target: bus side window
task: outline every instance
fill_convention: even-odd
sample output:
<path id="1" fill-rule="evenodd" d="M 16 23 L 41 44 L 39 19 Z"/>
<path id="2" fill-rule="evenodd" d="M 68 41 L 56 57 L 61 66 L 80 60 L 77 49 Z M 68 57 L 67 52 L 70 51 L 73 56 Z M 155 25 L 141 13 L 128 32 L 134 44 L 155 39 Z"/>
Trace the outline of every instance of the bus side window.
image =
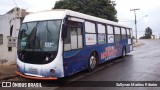
<path id="1" fill-rule="evenodd" d="M 122 39 L 126 39 L 126 29 L 125 28 L 121 28 L 121 35 Z"/>
<path id="2" fill-rule="evenodd" d="M 107 29 L 108 41 L 107 39 L 108 43 L 114 43 L 114 39 L 113 26 L 109 25 L 107 25 Z"/>
<path id="3" fill-rule="evenodd" d="M 133 32 L 131 28 L 130 30 L 131 38 L 133 38 Z"/>
<path id="4" fill-rule="evenodd" d="M 97 43 L 96 30 L 95 23 L 87 21 L 85 21 L 85 35 L 86 45 L 95 45 Z"/>
<path id="5" fill-rule="evenodd" d="M 64 41 L 64 51 L 72 50 L 71 49 L 71 43 L 70 30 L 71 27 L 68 27 L 67 34 L 67 36 Z"/>
<path id="6" fill-rule="evenodd" d="M 127 28 L 127 32 L 128 44 L 132 44 L 131 33 L 130 31 L 132 30 L 128 29 Z"/>
<path id="7" fill-rule="evenodd" d="M 114 27 L 115 33 L 115 41 L 118 42 L 121 40 L 120 32 L 120 28 L 118 27 Z"/>
<path id="8" fill-rule="evenodd" d="M 127 38 L 131 39 L 129 38 L 131 38 L 131 34 L 129 29 L 127 29 Z"/>
<path id="9" fill-rule="evenodd" d="M 77 28 L 78 36 L 78 48 L 82 48 L 83 46 L 82 33 L 82 28 Z"/>
<path id="10" fill-rule="evenodd" d="M 82 32 L 82 23 L 77 22 L 73 21 L 69 21 L 67 35 L 67 37 L 64 42 L 64 51 L 72 50 L 82 48 L 83 47 Z"/>
<path id="11" fill-rule="evenodd" d="M 105 29 L 105 25 L 101 24 L 98 24 L 98 42 L 99 44 L 103 44 L 106 43 L 106 35 L 105 32 L 106 34 Z"/>

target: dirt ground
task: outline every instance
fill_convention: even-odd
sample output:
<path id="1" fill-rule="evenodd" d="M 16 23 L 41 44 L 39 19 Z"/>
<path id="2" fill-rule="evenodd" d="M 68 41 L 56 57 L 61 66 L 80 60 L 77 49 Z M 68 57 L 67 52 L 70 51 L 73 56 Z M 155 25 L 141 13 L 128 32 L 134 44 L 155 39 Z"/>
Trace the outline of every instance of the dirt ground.
<path id="1" fill-rule="evenodd" d="M 6 77 L 8 77 L 16 75 L 15 73 L 16 69 L 17 69 L 16 64 L 15 62 L 11 62 L 11 63 L 0 64 L 0 80 Z"/>

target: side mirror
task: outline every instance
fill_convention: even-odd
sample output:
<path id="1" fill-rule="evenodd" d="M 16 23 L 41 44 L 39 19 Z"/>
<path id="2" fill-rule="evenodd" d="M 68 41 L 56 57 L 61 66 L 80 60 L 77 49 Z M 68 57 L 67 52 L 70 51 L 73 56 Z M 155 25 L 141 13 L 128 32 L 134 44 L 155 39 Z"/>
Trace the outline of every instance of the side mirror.
<path id="1" fill-rule="evenodd" d="M 62 27 L 62 37 L 63 39 L 67 37 L 67 28 L 68 28 L 66 24 L 63 24 Z"/>

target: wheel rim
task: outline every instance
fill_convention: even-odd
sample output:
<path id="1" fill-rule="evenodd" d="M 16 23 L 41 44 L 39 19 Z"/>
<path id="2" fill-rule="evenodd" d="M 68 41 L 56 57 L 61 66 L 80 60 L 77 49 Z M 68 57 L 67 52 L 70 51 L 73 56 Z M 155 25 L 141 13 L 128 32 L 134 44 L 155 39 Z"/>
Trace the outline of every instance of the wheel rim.
<path id="1" fill-rule="evenodd" d="M 93 68 L 91 69 L 95 68 L 96 64 L 96 60 L 95 56 L 91 56 L 90 59 L 90 68 Z"/>

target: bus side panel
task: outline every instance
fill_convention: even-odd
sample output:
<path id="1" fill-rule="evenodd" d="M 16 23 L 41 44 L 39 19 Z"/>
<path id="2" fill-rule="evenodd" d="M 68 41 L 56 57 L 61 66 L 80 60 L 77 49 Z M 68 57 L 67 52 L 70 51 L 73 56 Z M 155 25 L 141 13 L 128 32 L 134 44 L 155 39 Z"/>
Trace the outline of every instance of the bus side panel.
<path id="1" fill-rule="evenodd" d="M 130 51 L 130 47 L 129 47 L 127 39 L 123 39 L 125 40 L 122 40 L 118 42 L 110 44 L 98 44 L 91 46 L 93 45 L 85 46 L 84 48 L 77 50 L 73 50 L 65 52 L 64 53 L 63 60 L 64 64 L 63 62 L 64 68 L 64 75 L 67 76 L 72 75 L 77 72 L 81 71 L 88 68 L 88 60 L 90 55 L 92 51 L 96 51 L 98 54 L 99 63 L 103 63 L 107 61 L 111 60 L 118 57 L 122 55 L 122 50 L 124 45 L 126 48 L 127 53 L 131 52 Z"/>
<path id="2" fill-rule="evenodd" d="M 99 54 L 99 63 L 103 63 L 107 61 L 111 60 L 117 57 L 121 56 L 121 46 L 120 42 L 116 42 L 118 43 L 113 43 L 104 45 L 104 46 L 101 45 L 97 48 L 101 48 L 100 52 L 99 49 L 97 49 Z"/>
<path id="3" fill-rule="evenodd" d="M 115 51 L 113 51 L 117 48 L 115 47 L 114 49 L 114 44 L 101 44 L 103 45 L 98 44 L 97 45 L 91 46 L 86 46 L 82 49 L 78 50 L 75 50 L 64 52 L 63 60 L 64 64 L 63 62 L 64 68 L 64 75 L 67 76 L 72 75 L 77 72 L 81 71 L 88 68 L 88 60 L 92 51 L 96 51 L 98 53 L 99 63 L 101 63 L 113 58 L 114 58 L 118 55 L 115 55 Z M 104 57 L 100 55 L 105 54 L 103 53 L 107 51 L 104 50 L 108 47 L 109 50 L 110 48 L 112 52 L 108 54 L 110 54 L 110 56 L 109 57 L 103 58 Z M 116 54 L 118 54 L 117 52 Z"/>
<path id="4" fill-rule="evenodd" d="M 129 53 L 130 51 L 130 45 L 128 45 L 128 43 L 127 39 L 122 39 L 124 40 L 121 40 L 118 42 L 110 44 L 106 44 L 105 46 L 103 45 L 99 45 L 98 49 L 99 48 L 101 48 L 101 50 L 97 49 L 96 50 L 98 51 L 99 55 L 99 63 L 103 63 L 107 61 L 111 60 L 118 57 L 122 56 L 122 52 L 124 45 L 126 48 L 126 53 Z"/>
<path id="5" fill-rule="evenodd" d="M 103 50 L 106 46 L 108 44 L 103 44 L 103 45 L 85 46 L 83 49 L 79 50 L 75 50 L 64 52 L 63 61 L 64 61 L 63 65 L 64 63 L 64 75 L 67 76 L 72 75 L 77 72 L 81 71 L 88 68 L 88 60 L 92 51 L 97 51 L 98 53 L 99 59 L 100 61 L 100 57 L 101 53 L 98 52 L 102 52 L 105 50 Z"/>
<path id="6" fill-rule="evenodd" d="M 79 50 L 75 50 L 64 52 L 63 60 L 64 64 L 63 62 L 64 68 L 64 75 L 67 76 L 71 75 L 82 70 L 86 69 L 87 67 L 87 58 L 88 52 L 84 52 L 86 51 L 84 47 L 83 49 Z"/>

